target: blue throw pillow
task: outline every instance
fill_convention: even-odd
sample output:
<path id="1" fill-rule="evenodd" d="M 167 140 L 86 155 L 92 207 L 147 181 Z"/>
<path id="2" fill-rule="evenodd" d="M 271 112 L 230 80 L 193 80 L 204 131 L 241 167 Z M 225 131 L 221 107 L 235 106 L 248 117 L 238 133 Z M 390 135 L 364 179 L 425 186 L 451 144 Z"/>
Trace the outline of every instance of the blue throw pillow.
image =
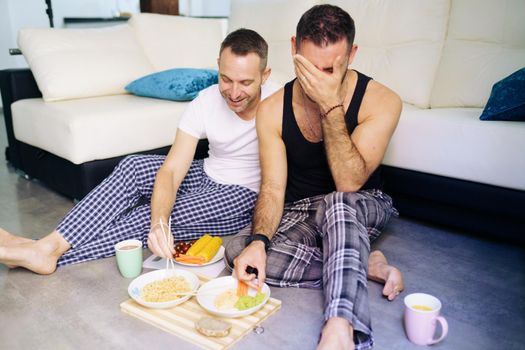
<path id="1" fill-rule="evenodd" d="M 148 75 L 138 79 L 132 82 L 125 87 L 127 91 L 135 95 L 177 101 L 189 101 L 195 98 L 201 90 L 218 82 L 218 73 L 216 70 L 204 69 L 182 68 L 177 68 L 163 71 Z"/>
<path id="2" fill-rule="evenodd" d="M 525 67 L 524 67 L 498 82 L 493 86 L 490 97 L 480 118 L 482 120 L 524 121 L 525 121 Z"/>

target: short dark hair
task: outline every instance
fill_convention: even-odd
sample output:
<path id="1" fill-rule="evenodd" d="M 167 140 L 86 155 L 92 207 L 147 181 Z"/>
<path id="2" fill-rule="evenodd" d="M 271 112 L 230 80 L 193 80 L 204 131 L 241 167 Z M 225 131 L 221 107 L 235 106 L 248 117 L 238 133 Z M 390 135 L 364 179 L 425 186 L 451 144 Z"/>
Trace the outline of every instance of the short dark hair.
<path id="1" fill-rule="evenodd" d="M 253 52 L 259 56 L 261 61 L 260 66 L 261 70 L 265 70 L 267 63 L 268 49 L 268 45 L 262 36 L 250 29 L 240 28 L 228 34 L 221 44 L 220 55 L 225 48 L 230 48 L 233 53 L 240 56 L 245 56 Z"/>
<path id="2" fill-rule="evenodd" d="M 326 4 L 314 6 L 302 15 L 296 28 L 296 44 L 298 49 L 302 40 L 307 40 L 311 41 L 318 46 L 322 46 L 340 41 L 341 39 L 346 38 L 350 50 L 353 44 L 355 35 L 355 27 L 354 22 L 350 15 L 344 10 L 337 6 Z"/>

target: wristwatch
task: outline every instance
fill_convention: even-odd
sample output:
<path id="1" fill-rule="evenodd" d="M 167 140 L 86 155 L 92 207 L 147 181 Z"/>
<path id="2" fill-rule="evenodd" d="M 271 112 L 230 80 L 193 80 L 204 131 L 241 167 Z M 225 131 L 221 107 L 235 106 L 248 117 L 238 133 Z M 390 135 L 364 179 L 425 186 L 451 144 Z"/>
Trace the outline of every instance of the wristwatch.
<path id="1" fill-rule="evenodd" d="M 265 251 L 267 252 L 270 246 L 270 240 L 266 235 L 258 233 L 255 233 L 248 236 L 246 236 L 245 242 L 246 246 L 250 244 L 251 242 L 256 241 L 261 241 L 263 242 L 265 247 Z"/>

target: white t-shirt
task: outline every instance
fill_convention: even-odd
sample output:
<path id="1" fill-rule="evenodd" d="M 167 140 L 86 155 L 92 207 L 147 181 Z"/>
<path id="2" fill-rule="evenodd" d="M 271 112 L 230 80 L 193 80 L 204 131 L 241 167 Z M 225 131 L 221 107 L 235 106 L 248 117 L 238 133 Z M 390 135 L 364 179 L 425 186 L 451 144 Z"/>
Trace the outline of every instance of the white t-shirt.
<path id="1" fill-rule="evenodd" d="M 249 121 L 243 120 L 229 108 L 219 91 L 218 85 L 213 85 L 201 91 L 198 96 L 188 105 L 181 118 L 178 128 L 190 135 L 200 139 L 207 138 L 209 142 L 209 157 L 204 160 L 204 169 L 207 175 L 216 182 L 223 184 L 234 184 L 244 186 L 258 193 L 260 184 L 260 171 L 258 145 L 255 124 L 255 118 Z M 281 87 L 275 83 L 267 81 L 262 88 L 262 99 L 269 96 Z"/>

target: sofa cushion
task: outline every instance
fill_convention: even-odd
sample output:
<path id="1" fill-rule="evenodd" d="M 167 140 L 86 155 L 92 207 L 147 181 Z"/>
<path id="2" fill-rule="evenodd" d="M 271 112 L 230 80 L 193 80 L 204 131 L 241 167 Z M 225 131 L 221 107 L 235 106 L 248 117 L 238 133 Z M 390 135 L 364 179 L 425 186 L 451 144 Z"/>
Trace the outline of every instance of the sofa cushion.
<path id="1" fill-rule="evenodd" d="M 179 119 L 187 103 L 145 98 L 128 94 L 46 103 L 41 98 L 20 100 L 12 104 L 13 124 L 16 139 L 33 146 L 41 148 L 76 164 L 128 154 L 167 146 L 173 143 Z"/>
<path id="2" fill-rule="evenodd" d="M 156 71 L 160 71 L 178 67 L 212 68 L 217 66 L 217 59 L 219 55 L 219 48 L 225 33 L 226 21 L 221 19 L 198 18 L 142 13 L 133 15 L 129 22 L 135 33 L 146 55 Z"/>
<path id="3" fill-rule="evenodd" d="M 377 81 L 387 86 L 399 94 L 402 100 L 422 108 L 428 107 L 446 33 L 449 8 L 449 0 L 434 0 L 430 1 L 410 0 L 378 1 L 344 0 L 325 1 L 345 9 L 354 19 L 356 27 L 356 35 L 355 42 L 359 47 L 355 58 L 352 67 L 372 77 Z"/>
<path id="4" fill-rule="evenodd" d="M 218 72 L 215 70 L 183 68 L 176 68 L 151 74 L 136 80 L 126 86 L 126 90 L 136 95 L 140 96 L 171 100 L 176 101 L 189 101 L 194 99 L 201 90 L 218 82 Z"/>
<path id="5" fill-rule="evenodd" d="M 54 101 L 126 93 L 124 89 L 125 85 L 137 78 L 153 72 L 152 67 L 135 38 L 133 31 L 126 25 L 112 27 L 83 29 L 21 29 L 18 38 L 18 44 L 35 77 L 36 81 L 45 101 Z"/>
<path id="6" fill-rule="evenodd" d="M 477 107 L 482 108 L 486 103 L 494 83 L 522 67 L 525 61 L 525 26 L 523 22 L 523 15 L 525 11 L 525 1 L 517 0 L 453 0 L 451 9 L 448 33 L 431 100 L 431 107 Z"/>
<path id="7" fill-rule="evenodd" d="M 496 83 L 493 87 L 490 97 L 480 118 L 482 120 L 496 120 L 519 121 L 525 121 L 525 67 Z"/>
<path id="8" fill-rule="evenodd" d="M 520 190 L 525 190 L 525 178 L 522 173 L 525 168 L 525 158 L 522 153 L 525 148 L 525 123 L 510 123 L 503 121 L 495 121 L 488 123 L 480 122 L 478 117 L 481 112 L 481 108 L 460 108 L 418 109 L 411 106 L 405 105 L 398 125 L 386 153 L 383 163 L 391 166 L 459 179 Z"/>

